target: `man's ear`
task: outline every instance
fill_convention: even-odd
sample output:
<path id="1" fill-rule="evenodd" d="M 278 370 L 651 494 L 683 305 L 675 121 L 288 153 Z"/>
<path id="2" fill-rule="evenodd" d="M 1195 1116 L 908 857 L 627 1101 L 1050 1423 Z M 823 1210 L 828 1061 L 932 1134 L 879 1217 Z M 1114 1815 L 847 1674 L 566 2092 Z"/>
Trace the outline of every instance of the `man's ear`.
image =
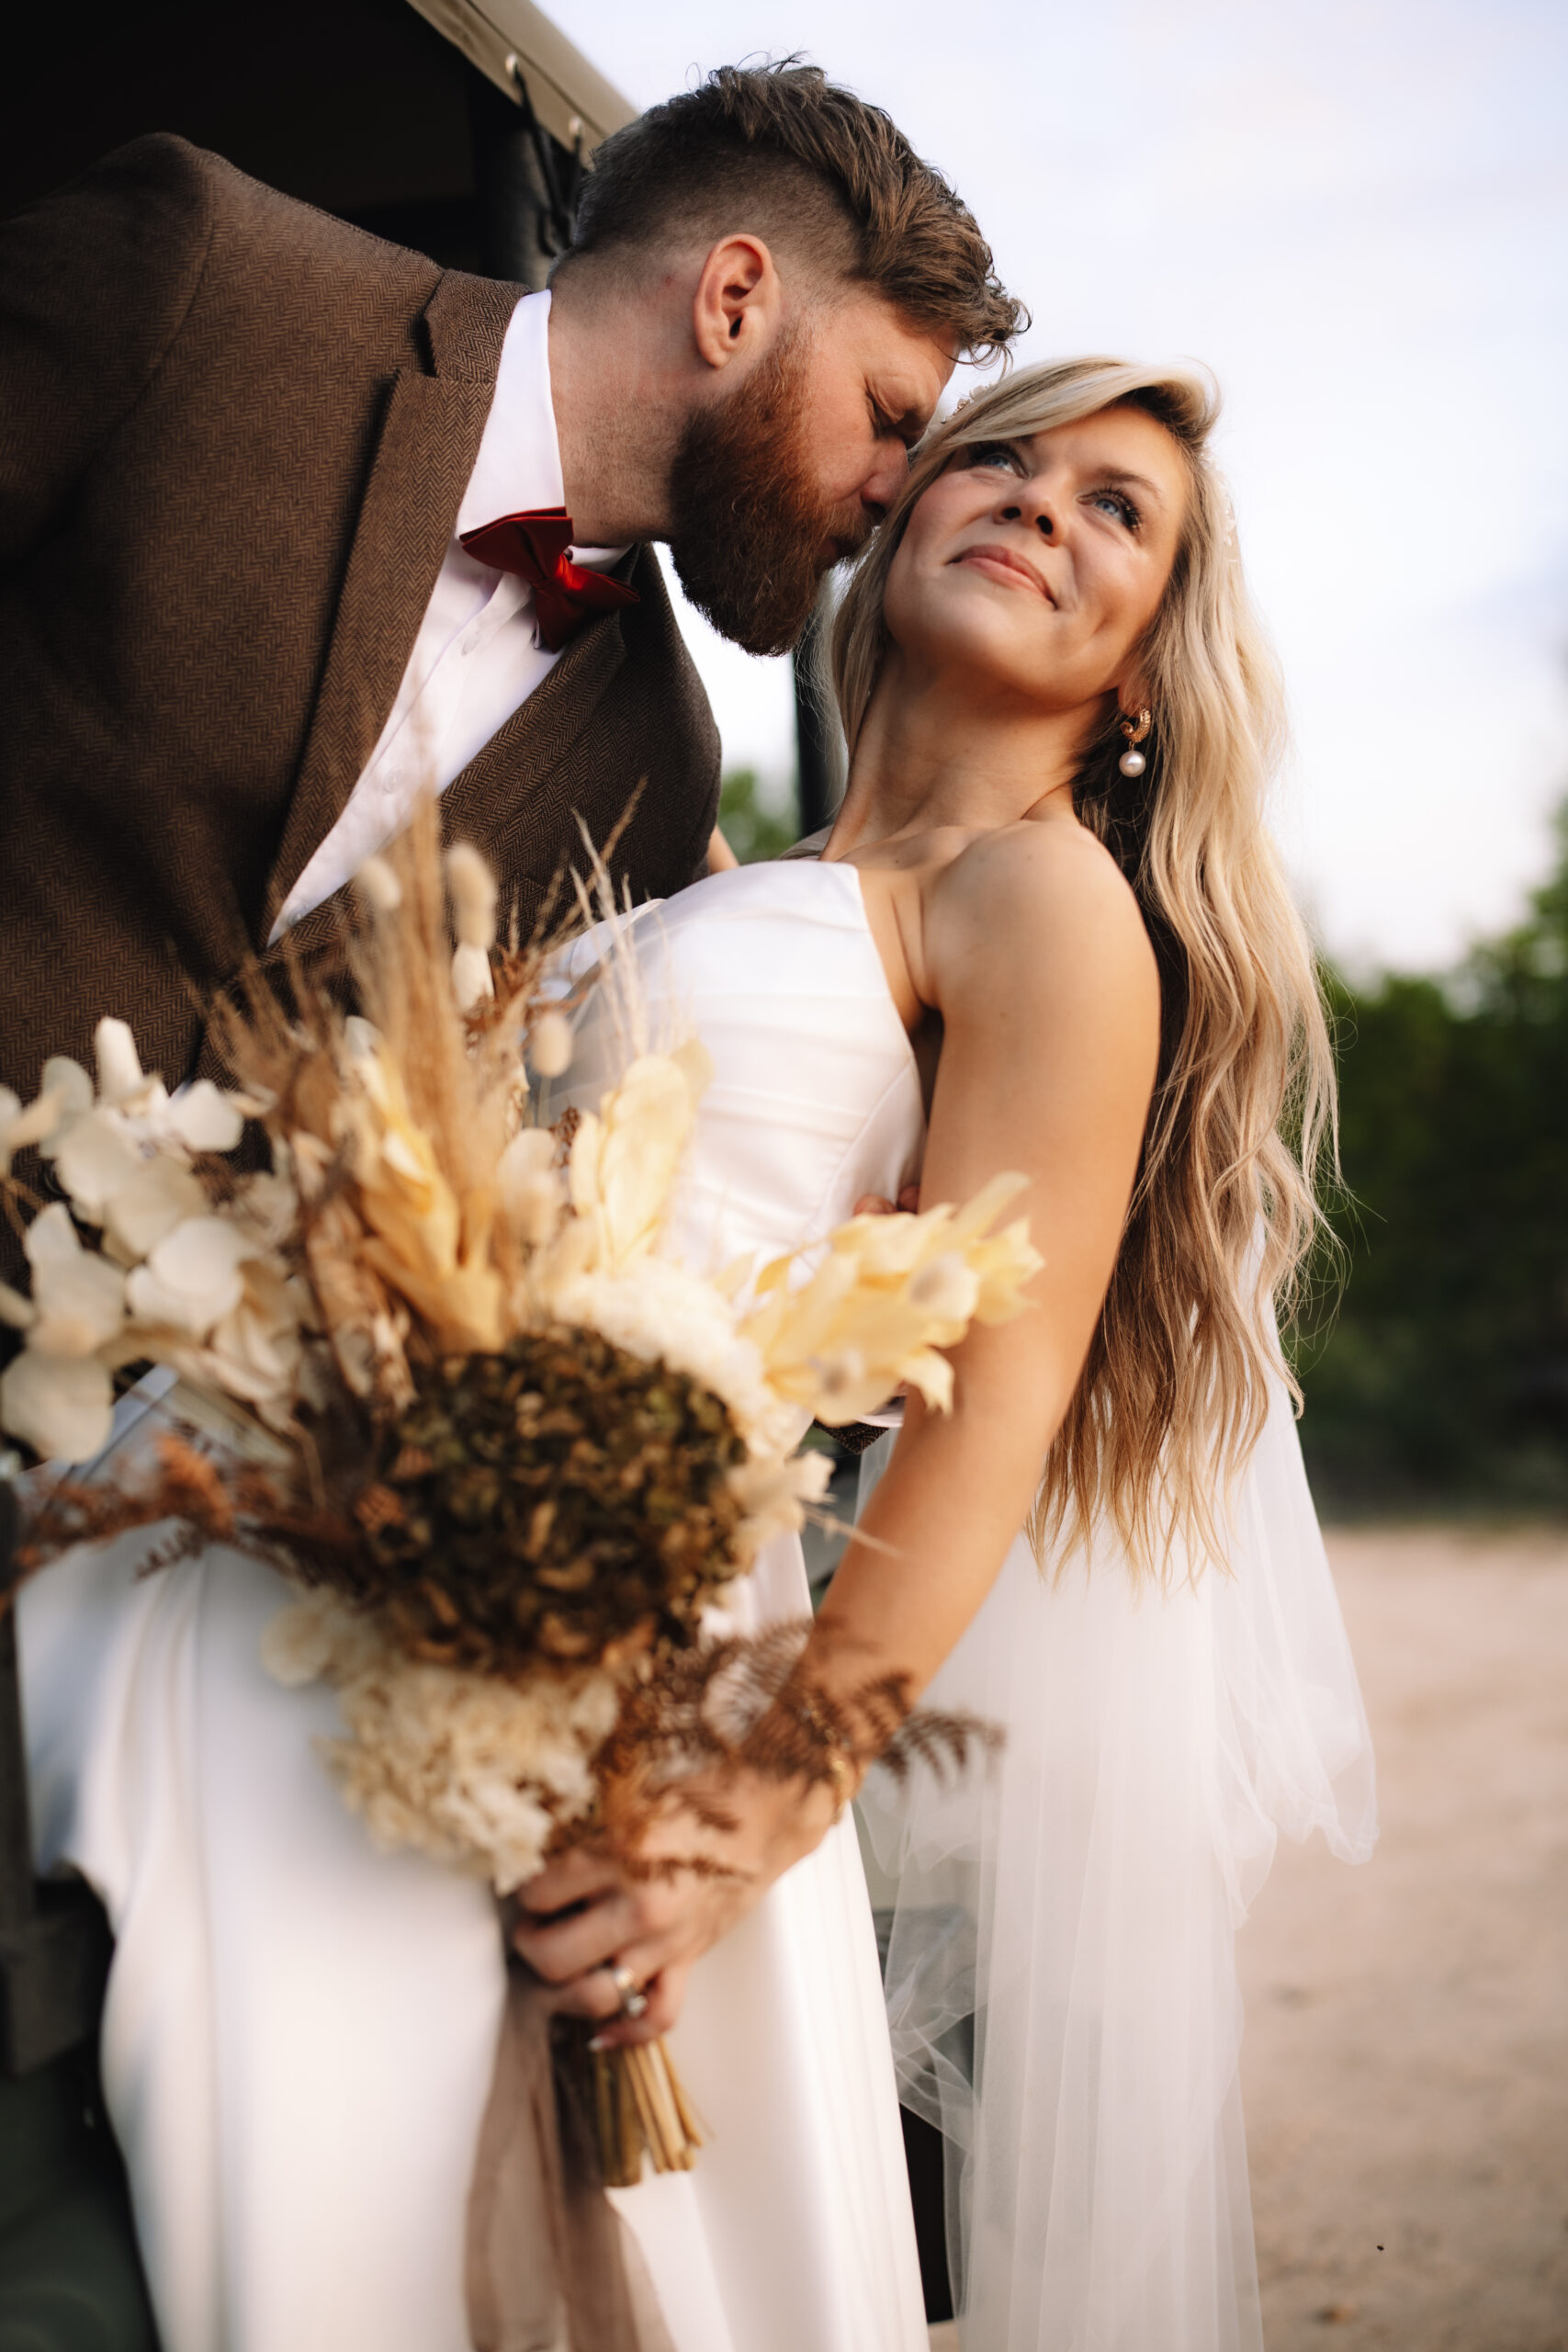
<path id="1" fill-rule="evenodd" d="M 703 264 L 693 301 L 694 335 L 700 358 L 711 368 L 723 368 L 742 358 L 749 362 L 761 356 L 776 339 L 783 320 L 783 288 L 770 248 L 760 237 L 735 233 L 713 246 Z"/>

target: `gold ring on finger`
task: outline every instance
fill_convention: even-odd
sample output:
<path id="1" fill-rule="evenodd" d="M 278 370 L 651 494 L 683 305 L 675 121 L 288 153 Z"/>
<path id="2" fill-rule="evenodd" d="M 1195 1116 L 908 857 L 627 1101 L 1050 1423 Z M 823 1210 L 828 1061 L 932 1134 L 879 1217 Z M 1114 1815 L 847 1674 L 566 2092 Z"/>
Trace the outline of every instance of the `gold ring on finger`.
<path id="1" fill-rule="evenodd" d="M 649 2007 L 648 1997 L 633 1973 L 621 1962 L 610 1967 L 609 1973 L 619 1996 L 621 2017 L 634 2020 L 642 2017 Z"/>

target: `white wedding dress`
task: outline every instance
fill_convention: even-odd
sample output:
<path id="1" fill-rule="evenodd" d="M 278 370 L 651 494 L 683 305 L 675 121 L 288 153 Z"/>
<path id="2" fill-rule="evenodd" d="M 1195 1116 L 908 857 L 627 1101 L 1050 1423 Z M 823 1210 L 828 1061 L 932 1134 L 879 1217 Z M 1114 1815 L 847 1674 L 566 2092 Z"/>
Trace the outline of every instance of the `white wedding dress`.
<path id="1" fill-rule="evenodd" d="M 418 1855 L 378 1856 L 340 1799 L 311 1744 L 337 1725 L 332 1691 L 279 1688 L 259 1665 L 260 1638 L 286 1589 L 267 1570 L 220 1550 L 138 1580 L 146 1538 L 130 1537 L 60 1560 L 23 1593 L 19 1633 L 39 1866 L 75 1865 L 104 1897 L 117 1938 L 101 2044 L 106 2098 L 125 2154 L 164 2352 L 464 2352 L 464 2210 L 502 2003 L 503 1961 L 488 1891 Z M 652 2179 L 615 2199 L 641 2245 L 677 2352 L 924 2352 L 926 2333 L 873 1925 L 852 1825 L 847 1818 L 696 1970 L 672 2048 L 710 2138 L 694 2174 Z M 723 874 L 637 917 L 629 929 L 649 1021 L 668 1035 L 698 1035 L 716 1064 L 675 1213 L 673 1245 L 702 1263 L 809 1241 L 849 1216 L 862 1193 L 893 1193 L 919 1170 L 924 1119 L 913 1056 L 886 985 L 852 868 L 788 864 Z M 797 1541 L 770 1545 L 741 1604 L 753 1623 L 805 1616 L 810 1604 Z M 598 1074 L 617 1065 L 621 993 L 589 996 L 569 1091 L 592 1101 Z"/>
<path id="2" fill-rule="evenodd" d="M 1001 1722 L 1009 1743 L 993 1781 L 867 1794 L 871 1832 L 897 1884 L 888 1995 L 904 2090 L 955 2143 L 953 2251 L 968 2274 L 964 2352 L 1255 2352 L 1259 2341 L 1235 2069 L 1239 2019 L 1230 1939 L 1281 1826 L 1359 1853 L 1371 1838 L 1370 1754 L 1355 1682 L 1282 1398 L 1241 1498 L 1232 1577 L 1136 1595 L 1111 1549 L 1048 1589 L 1021 1544 L 931 1695 Z M 416 1856 L 376 1856 L 311 1748 L 336 1718 L 330 1691 L 280 1690 L 259 1667 L 260 1636 L 284 1589 L 266 1571 L 219 1552 L 137 1581 L 142 1543 L 131 1539 L 59 1562 L 23 1594 L 20 1627 L 39 1850 L 44 1864 L 73 1862 L 103 1894 L 118 1937 L 102 2043 L 106 2093 L 126 2154 L 166 2352 L 462 2352 L 464 2204 L 503 1993 L 493 1917 L 485 1890 Z M 847 1820 L 695 1972 L 674 2049 L 712 2137 L 694 2171 L 620 2194 L 680 2352 L 919 2352 L 926 2343 L 883 1996 L 860 1858 Z M 850 866 L 801 861 L 725 873 L 629 920 L 641 1013 L 612 988 L 589 997 L 567 1092 L 587 1102 L 626 1047 L 696 1033 L 716 1064 L 674 1213 L 672 1245 L 701 1264 L 804 1243 L 919 1171 L 921 1091 Z M 771 1546 L 749 1584 L 750 1621 L 804 1614 L 807 1585 L 795 1542 Z"/>

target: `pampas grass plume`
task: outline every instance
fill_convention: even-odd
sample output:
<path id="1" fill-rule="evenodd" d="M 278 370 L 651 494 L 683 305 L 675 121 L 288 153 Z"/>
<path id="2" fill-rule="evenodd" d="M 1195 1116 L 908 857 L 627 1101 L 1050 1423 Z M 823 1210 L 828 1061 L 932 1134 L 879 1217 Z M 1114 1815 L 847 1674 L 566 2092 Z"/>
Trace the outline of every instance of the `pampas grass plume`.
<path id="1" fill-rule="evenodd" d="M 454 930 L 459 945 L 487 952 L 495 943 L 495 917 L 498 893 L 495 880 L 479 852 L 469 843 L 456 843 L 446 851 L 445 860 L 446 881 L 451 903 Z"/>
<path id="2" fill-rule="evenodd" d="M 377 915 L 389 916 L 398 911 L 402 903 L 402 888 L 397 875 L 389 862 L 380 855 L 372 855 L 364 862 L 355 877 L 357 887 L 372 911 Z"/>
<path id="3" fill-rule="evenodd" d="M 570 1067 L 572 1058 L 574 1043 L 571 1026 L 566 1016 L 558 1011 L 549 1011 L 541 1015 L 533 1027 L 528 1043 L 529 1057 L 540 1077 L 553 1079 L 563 1075 Z"/>

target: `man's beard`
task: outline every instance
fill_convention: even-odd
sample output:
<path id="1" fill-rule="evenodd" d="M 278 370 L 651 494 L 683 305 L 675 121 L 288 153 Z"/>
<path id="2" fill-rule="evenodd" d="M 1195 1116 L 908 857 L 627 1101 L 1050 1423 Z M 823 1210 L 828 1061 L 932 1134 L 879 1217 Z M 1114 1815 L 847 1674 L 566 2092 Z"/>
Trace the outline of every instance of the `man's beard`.
<path id="1" fill-rule="evenodd" d="M 805 427 L 808 360 L 796 337 L 787 334 L 734 392 L 694 413 L 687 424 L 671 467 L 670 550 L 683 591 L 721 633 L 754 654 L 780 655 L 794 647 L 810 615 L 829 548 L 834 560 L 863 545 L 873 526 L 861 508 L 851 517 L 843 507 L 827 504 L 815 488 L 807 458 Z"/>

